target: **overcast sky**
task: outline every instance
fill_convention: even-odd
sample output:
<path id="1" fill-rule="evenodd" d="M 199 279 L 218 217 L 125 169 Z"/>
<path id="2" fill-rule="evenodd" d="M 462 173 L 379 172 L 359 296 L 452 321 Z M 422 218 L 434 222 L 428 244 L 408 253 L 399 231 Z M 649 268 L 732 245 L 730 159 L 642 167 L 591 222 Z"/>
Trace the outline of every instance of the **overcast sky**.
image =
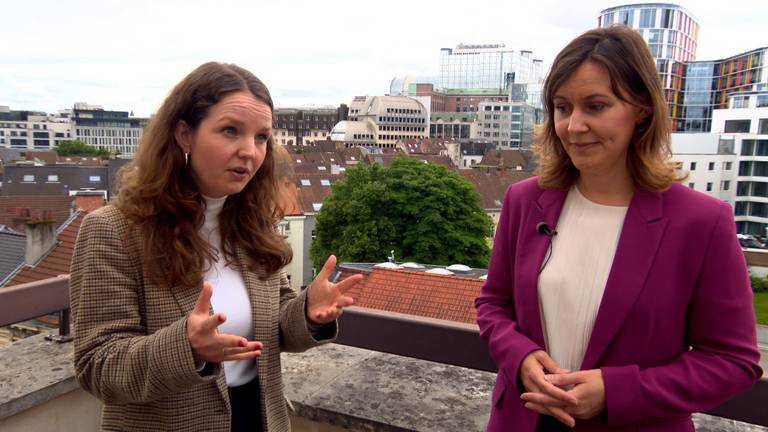
<path id="1" fill-rule="evenodd" d="M 501 43 L 514 50 L 530 50 L 548 68 L 557 52 L 571 39 L 595 25 L 601 9 L 632 2 L 539 0 L 531 1 L 439 1 L 399 0 L 377 1 L 295 0 L 291 1 L 243 0 L 57 0 L 11 1 L 2 1 L 3 22 L 0 26 L 0 103 L 16 110 L 58 111 L 81 101 L 101 105 L 106 109 L 133 110 L 136 116 L 147 116 L 155 111 L 174 84 L 195 67 L 208 60 L 236 63 L 250 70 L 268 84 L 277 107 L 349 103 L 354 95 L 385 95 L 392 78 L 408 75 L 437 76 L 439 49 L 464 44 Z M 718 59 L 768 45 L 768 7 L 763 0 L 701 1 L 679 2 L 700 21 L 697 61 Z"/>

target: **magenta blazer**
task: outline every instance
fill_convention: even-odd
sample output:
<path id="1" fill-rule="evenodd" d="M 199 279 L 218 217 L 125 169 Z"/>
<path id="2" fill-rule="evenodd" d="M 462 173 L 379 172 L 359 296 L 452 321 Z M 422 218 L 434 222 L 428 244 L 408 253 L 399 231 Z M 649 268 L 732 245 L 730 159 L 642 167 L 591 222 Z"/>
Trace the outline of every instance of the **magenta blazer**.
<path id="1" fill-rule="evenodd" d="M 576 431 L 694 431 L 690 414 L 714 407 L 751 387 L 761 375 L 751 290 L 744 256 L 737 240 L 731 207 L 726 203 L 675 183 L 667 192 L 658 193 L 637 189 L 629 206 L 607 283 L 581 369 L 601 368 L 606 390 L 606 410 L 599 416 L 588 421 L 577 420 Z M 548 246 L 548 237 L 537 232 L 536 225 L 542 221 L 555 228 L 568 192 L 540 188 L 535 177 L 512 185 L 507 191 L 495 239 L 487 280 L 476 303 L 481 338 L 485 339 L 499 370 L 492 394 L 489 431 L 535 432 L 538 414 L 525 408 L 520 398 L 522 391 L 517 372 L 524 357 L 534 350 L 545 349 L 537 291 L 538 272 Z"/>

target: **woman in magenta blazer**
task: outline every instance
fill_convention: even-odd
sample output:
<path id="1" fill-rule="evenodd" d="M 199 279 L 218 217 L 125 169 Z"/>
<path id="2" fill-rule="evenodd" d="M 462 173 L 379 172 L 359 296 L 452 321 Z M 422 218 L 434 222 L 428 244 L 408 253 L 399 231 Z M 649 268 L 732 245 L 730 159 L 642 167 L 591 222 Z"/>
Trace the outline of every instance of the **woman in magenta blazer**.
<path id="1" fill-rule="evenodd" d="M 761 375 L 752 297 L 744 256 L 737 241 L 732 210 L 727 203 L 684 187 L 670 157 L 670 123 L 655 64 L 642 37 L 625 27 L 590 30 L 570 43 L 557 55 L 543 89 L 547 118 L 538 142 L 539 176 L 510 186 L 506 194 L 486 282 L 476 302 L 478 325 L 499 370 L 492 397 L 489 431 L 688 431 L 694 430 L 690 413 L 711 408 L 750 387 Z"/>

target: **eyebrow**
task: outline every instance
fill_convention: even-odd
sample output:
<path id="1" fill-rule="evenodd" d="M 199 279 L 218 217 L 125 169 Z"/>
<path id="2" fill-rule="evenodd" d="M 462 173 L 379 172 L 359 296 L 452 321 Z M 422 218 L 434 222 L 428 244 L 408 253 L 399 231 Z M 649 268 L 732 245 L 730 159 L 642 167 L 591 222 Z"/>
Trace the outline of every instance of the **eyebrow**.
<path id="1" fill-rule="evenodd" d="M 217 124 L 225 122 L 231 122 L 241 126 L 245 124 L 242 120 L 230 114 L 225 114 L 215 120 Z M 268 127 L 262 128 L 259 130 L 260 132 L 265 131 L 271 131 L 272 127 L 271 122 Z"/>
<path id="2" fill-rule="evenodd" d="M 600 93 L 592 93 L 581 99 L 591 99 L 603 97 L 618 97 L 612 94 Z M 567 98 L 563 96 L 556 94 L 553 96 L 553 100 L 559 99 L 566 100 L 567 100 Z"/>

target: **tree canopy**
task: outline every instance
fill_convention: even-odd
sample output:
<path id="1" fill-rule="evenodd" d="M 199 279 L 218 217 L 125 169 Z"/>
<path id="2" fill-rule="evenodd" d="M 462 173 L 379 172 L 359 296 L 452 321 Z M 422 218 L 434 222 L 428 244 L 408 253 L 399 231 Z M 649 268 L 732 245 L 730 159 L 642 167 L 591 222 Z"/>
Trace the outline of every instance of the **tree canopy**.
<path id="1" fill-rule="evenodd" d="M 478 267 L 487 267 L 490 252 L 488 238 L 492 234 L 493 222 L 479 205 L 479 196 L 470 182 L 443 166 L 400 156 L 394 158 L 390 169 L 377 164 L 359 164 L 346 170 L 347 178 L 334 184 L 331 195 L 326 199 L 317 217 L 314 240 L 310 252 L 314 263 L 319 268 L 329 254 L 335 254 L 340 261 L 365 262 L 384 262 L 392 249 L 398 262 L 411 261 L 429 264 L 447 265 L 457 263 Z"/>
<path id="2" fill-rule="evenodd" d="M 108 159 L 110 155 L 108 150 L 101 148 L 97 148 L 87 144 L 79 140 L 64 140 L 54 147 L 54 149 L 59 156 L 67 156 L 100 157 L 103 159 Z"/>

